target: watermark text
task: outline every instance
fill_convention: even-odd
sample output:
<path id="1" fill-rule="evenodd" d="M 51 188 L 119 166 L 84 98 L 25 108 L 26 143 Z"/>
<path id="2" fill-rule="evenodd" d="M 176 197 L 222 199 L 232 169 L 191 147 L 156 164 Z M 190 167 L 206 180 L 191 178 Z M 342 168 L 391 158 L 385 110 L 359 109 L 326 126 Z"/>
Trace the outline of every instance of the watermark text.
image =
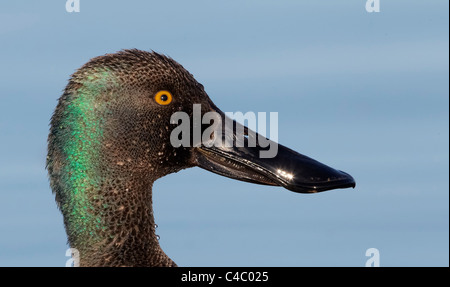
<path id="1" fill-rule="evenodd" d="M 65 7 L 67 12 L 70 13 L 76 12 L 76 13 L 80 12 L 80 0 L 67 0 L 66 3 Z"/>

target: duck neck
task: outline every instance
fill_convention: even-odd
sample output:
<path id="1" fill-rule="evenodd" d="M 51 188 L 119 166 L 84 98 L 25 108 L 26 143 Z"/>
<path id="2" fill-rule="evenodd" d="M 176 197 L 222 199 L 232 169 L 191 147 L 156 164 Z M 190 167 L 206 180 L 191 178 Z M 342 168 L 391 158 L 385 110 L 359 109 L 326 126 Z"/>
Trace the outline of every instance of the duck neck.
<path id="1" fill-rule="evenodd" d="M 72 197 L 63 203 L 62 209 L 70 246 L 78 249 L 80 256 L 80 266 L 174 266 L 173 261 L 161 250 L 155 230 L 155 223 L 152 206 L 152 183 L 145 182 L 140 178 L 132 178 L 136 175 L 122 176 L 115 174 L 114 178 L 104 174 L 97 177 L 103 180 L 78 192 L 71 191 Z"/>

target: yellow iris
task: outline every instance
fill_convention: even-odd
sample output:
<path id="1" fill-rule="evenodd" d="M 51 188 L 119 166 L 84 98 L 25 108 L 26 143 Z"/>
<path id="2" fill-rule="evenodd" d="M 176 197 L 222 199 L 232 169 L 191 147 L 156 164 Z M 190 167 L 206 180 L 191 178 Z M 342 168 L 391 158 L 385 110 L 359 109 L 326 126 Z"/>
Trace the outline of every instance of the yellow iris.
<path id="1" fill-rule="evenodd" d="M 173 98 L 171 93 L 167 91 L 163 90 L 158 92 L 157 92 L 155 96 L 155 100 L 158 104 L 163 105 L 167 105 L 171 103 Z"/>

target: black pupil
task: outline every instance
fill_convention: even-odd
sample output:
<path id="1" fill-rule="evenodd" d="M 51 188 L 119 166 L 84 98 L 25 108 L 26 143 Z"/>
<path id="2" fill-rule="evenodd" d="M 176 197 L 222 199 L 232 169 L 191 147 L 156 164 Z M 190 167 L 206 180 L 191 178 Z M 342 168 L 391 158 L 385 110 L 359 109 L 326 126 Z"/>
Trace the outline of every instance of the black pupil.
<path id="1" fill-rule="evenodd" d="M 160 99 L 162 99 L 160 100 L 164 102 L 168 100 L 168 96 L 166 94 L 162 94 L 164 95 L 161 95 Z"/>

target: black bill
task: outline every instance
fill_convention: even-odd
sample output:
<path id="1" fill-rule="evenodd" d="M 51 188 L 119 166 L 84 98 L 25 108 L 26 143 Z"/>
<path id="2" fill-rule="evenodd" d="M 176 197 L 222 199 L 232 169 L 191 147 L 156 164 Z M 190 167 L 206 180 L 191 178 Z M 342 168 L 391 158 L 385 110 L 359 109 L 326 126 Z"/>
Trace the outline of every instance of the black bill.
<path id="1" fill-rule="evenodd" d="M 224 126 L 215 136 L 211 136 L 211 142 L 202 145 L 194 149 L 194 155 L 198 166 L 210 171 L 230 178 L 253 183 L 278 186 L 284 187 L 292 191 L 302 193 L 314 193 L 334 189 L 355 187 L 355 181 L 352 176 L 342 171 L 337 170 L 274 142 L 270 141 L 234 121 L 234 127 L 232 131 Z M 276 155 L 272 157 L 261 157 L 261 152 L 268 149 L 268 145 L 277 145 Z M 244 130 L 244 135 L 240 138 L 235 133 L 240 128 Z M 225 144 L 232 139 L 233 144 Z M 265 139 L 263 148 L 261 139 Z M 226 118 L 222 113 L 222 121 Z"/>

